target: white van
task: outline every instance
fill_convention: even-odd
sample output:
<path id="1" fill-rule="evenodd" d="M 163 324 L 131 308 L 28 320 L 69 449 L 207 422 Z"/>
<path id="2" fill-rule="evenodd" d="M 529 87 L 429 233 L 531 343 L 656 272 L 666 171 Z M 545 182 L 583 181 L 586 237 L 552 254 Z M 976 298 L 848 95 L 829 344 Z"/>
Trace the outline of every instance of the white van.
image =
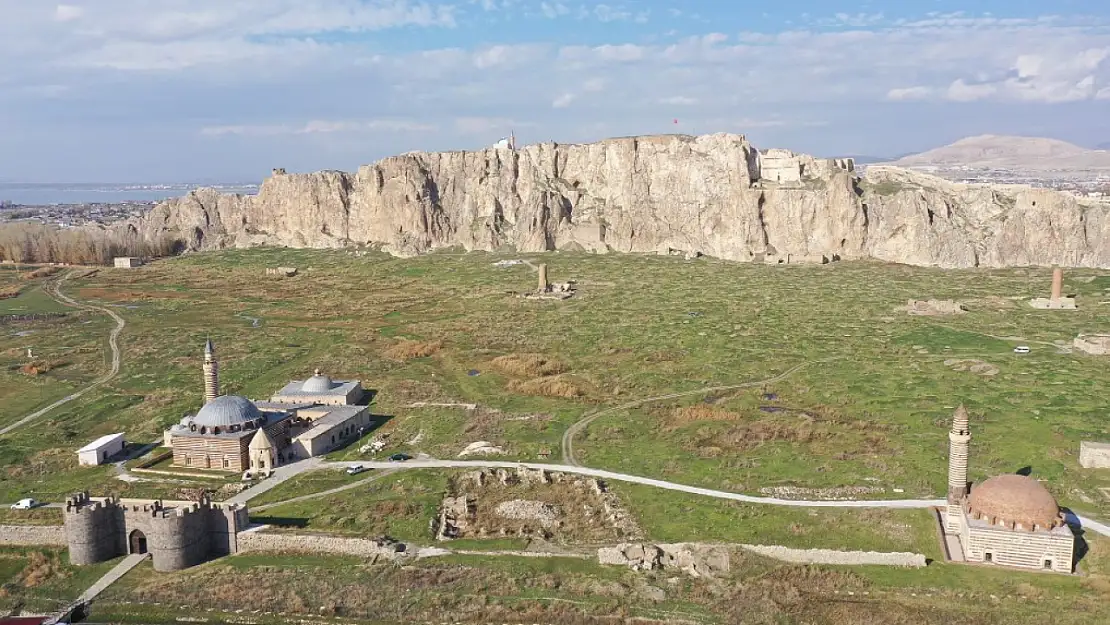
<path id="1" fill-rule="evenodd" d="M 1026 354 L 1030 353 L 1030 348 L 1027 346 L 1016 346 L 1013 351 L 1018 354 Z"/>
<path id="2" fill-rule="evenodd" d="M 28 510 L 36 507 L 40 504 L 34 499 L 30 498 L 26 498 L 20 500 L 14 504 L 11 505 L 11 509 L 16 510 Z"/>

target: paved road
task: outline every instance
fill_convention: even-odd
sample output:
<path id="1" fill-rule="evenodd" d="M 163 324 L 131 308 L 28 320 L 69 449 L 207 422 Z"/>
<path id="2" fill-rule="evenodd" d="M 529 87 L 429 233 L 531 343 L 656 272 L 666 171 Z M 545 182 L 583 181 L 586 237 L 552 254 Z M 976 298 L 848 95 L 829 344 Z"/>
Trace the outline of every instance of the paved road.
<path id="1" fill-rule="evenodd" d="M 561 444 L 563 461 L 569 465 L 580 466 L 575 456 L 573 442 L 575 437 L 595 420 L 603 416 L 619 411 L 633 408 L 646 403 L 674 399 L 686 396 L 756 387 L 775 383 L 782 380 L 796 372 L 810 363 L 802 363 L 776 376 L 762 380 L 732 385 L 705 388 L 640 399 L 617 406 L 600 410 L 585 417 L 568 428 L 562 438 Z"/>
<path id="2" fill-rule="evenodd" d="M 242 504 L 259 495 L 270 490 L 303 472 L 320 468 L 323 464 L 323 458 L 309 458 L 276 468 L 273 475 L 256 485 L 241 492 L 225 501 L 224 504 Z"/>
<path id="3" fill-rule="evenodd" d="M 613 481 L 629 482 L 698 495 L 751 503 L 799 507 L 884 508 L 924 508 L 945 504 L 944 499 L 915 500 L 883 500 L 809 501 L 753 496 L 679 484 L 661 480 L 572 465 L 485 460 L 414 460 L 400 462 L 374 461 L 340 462 L 330 462 L 323 465 L 329 467 L 343 467 L 359 464 L 369 468 L 394 469 L 459 469 L 502 468 L 513 469 L 522 467 L 582 475 Z"/>
<path id="4" fill-rule="evenodd" d="M 69 272 L 57 281 L 44 287 L 44 292 L 60 303 L 66 306 L 103 313 L 111 317 L 117 323 L 109 335 L 109 346 L 112 352 L 110 369 L 106 374 L 83 389 L 59 400 L 42 409 L 30 414 L 7 426 L 0 429 L 0 437 L 48 413 L 58 407 L 77 399 L 114 379 L 118 374 L 121 362 L 121 354 L 118 344 L 118 338 L 126 325 L 126 321 L 111 309 L 78 302 L 61 292 L 61 286 L 74 272 Z"/>
<path id="5" fill-rule="evenodd" d="M 260 512 L 278 506 L 309 500 L 334 494 L 359 487 L 386 477 L 398 471 L 397 467 L 392 467 L 375 473 L 367 477 L 342 486 L 273 503 L 250 507 L 250 512 Z"/>
<path id="6" fill-rule="evenodd" d="M 369 468 L 418 469 L 437 468 L 441 469 L 520 468 L 541 469 L 596 477 L 607 480 L 628 482 L 715 498 L 759 504 L 793 507 L 919 509 L 945 505 L 946 499 L 858 500 L 820 500 L 812 501 L 753 496 L 679 484 L 660 480 L 571 465 L 479 460 L 468 461 L 454 460 L 411 460 L 399 463 L 375 461 L 345 462 L 329 462 L 321 466 L 347 466 L 359 464 Z M 1110 537 L 1110 526 L 1089 518 L 1072 514 L 1072 521 L 1078 521 L 1082 528 Z"/>
<path id="7" fill-rule="evenodd" d="M 127 556 L 107 573 L 83 593 L 80 600 L 85 601 L 91 601 L 111 585 L 150 556 L 150 553 L 144 554 L 131 554 Z"/>

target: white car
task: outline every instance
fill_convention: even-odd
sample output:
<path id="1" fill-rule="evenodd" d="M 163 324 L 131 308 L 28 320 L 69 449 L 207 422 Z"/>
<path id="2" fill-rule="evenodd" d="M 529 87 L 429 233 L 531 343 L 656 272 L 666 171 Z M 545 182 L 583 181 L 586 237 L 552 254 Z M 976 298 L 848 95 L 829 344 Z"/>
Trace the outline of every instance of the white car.
<path id="1" fill-rule="evenodd" d="M 1013 351 L 1018 354 L 1026 354 L 1030 353 L 1030 348 L 1027 346 L 1016 346 Z"/>
<path id="2" fill-rule="evenodd" d="M 367 470 L 363 465 L 359 464 L 357 465 L 349 466 L 346 470 L 347 475 L 356 475 Z"/>
<path id="3" fill-rule="evenodd" d="M 30 498 L 26 498 L 20 500 L 14 504 L 11 505 L 11 509 L 16 510 L 28 510 L 36 507 L 40 504 L 34 499 Z"/>

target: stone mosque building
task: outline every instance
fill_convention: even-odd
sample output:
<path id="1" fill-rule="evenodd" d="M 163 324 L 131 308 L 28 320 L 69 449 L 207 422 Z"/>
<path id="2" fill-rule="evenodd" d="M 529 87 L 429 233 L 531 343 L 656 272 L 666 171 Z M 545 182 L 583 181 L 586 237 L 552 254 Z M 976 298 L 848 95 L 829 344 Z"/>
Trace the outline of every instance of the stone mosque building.
<path id="1" fill-rule="evenodd" d="M 219 395 L 219 368 L 213 344 L 210 339 L 205 345 L 203 366 L 205 403 L 196 414 L 185 418 L 165 432 L 165 444 L 172 449 L 174 465 L 196 469 L 206 469 L 245 473 L 253 477 L 265 477 L 280 465 L 299 459 L 323 455 L 355 440 L 369 429 L 371 422 L 368 406 L 362 404 L 365 394 L 360 381 L 334 381 L 317 370 L 308 380 L 290 382 L 268 401 L 252 401 L 239 395 Z"/>
<path id="2" fill-rule="evenodd" d="M 999 475 L 972 486 L 968 483 L 968 452 L 970 440 L 969 419 L 966 409 L 961 405 L 954 414 L 950 439 L 949 480 L 947 504 L 942 514 L 945 537 L 956 538 L 965 562 L 985 563 L 1030 569 L 1041 569 L 1070 574 L 1073 569 L 1075 538 L 1053 496 L 1035 479 L 1019 474 Z"/>

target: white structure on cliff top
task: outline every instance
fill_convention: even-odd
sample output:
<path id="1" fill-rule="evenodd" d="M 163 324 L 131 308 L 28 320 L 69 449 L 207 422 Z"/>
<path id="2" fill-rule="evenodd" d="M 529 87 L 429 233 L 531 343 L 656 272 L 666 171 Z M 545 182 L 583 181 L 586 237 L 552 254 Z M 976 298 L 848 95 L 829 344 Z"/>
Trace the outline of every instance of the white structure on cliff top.
<path id="1" fill-rule="evenodd" d="M 824 178 L 838 170 L 851 173 L 855 171 L 854 160 L 850 158 L 832 159 L 821 159 L 808 155 L 795 153 L 786 149 L 774 148 L 757 152 L 759 179 L 773 182 L 788 183 L 800 182 L 804 178 Z"/>
<path id="2" fill-rule="evenodd" d="M 516 147 L 515 133 L 511 132 L 509 137 L 500 139 L 493 147 L 495 149 L 506 149 L 515 151 L 517 146 Z"/>

